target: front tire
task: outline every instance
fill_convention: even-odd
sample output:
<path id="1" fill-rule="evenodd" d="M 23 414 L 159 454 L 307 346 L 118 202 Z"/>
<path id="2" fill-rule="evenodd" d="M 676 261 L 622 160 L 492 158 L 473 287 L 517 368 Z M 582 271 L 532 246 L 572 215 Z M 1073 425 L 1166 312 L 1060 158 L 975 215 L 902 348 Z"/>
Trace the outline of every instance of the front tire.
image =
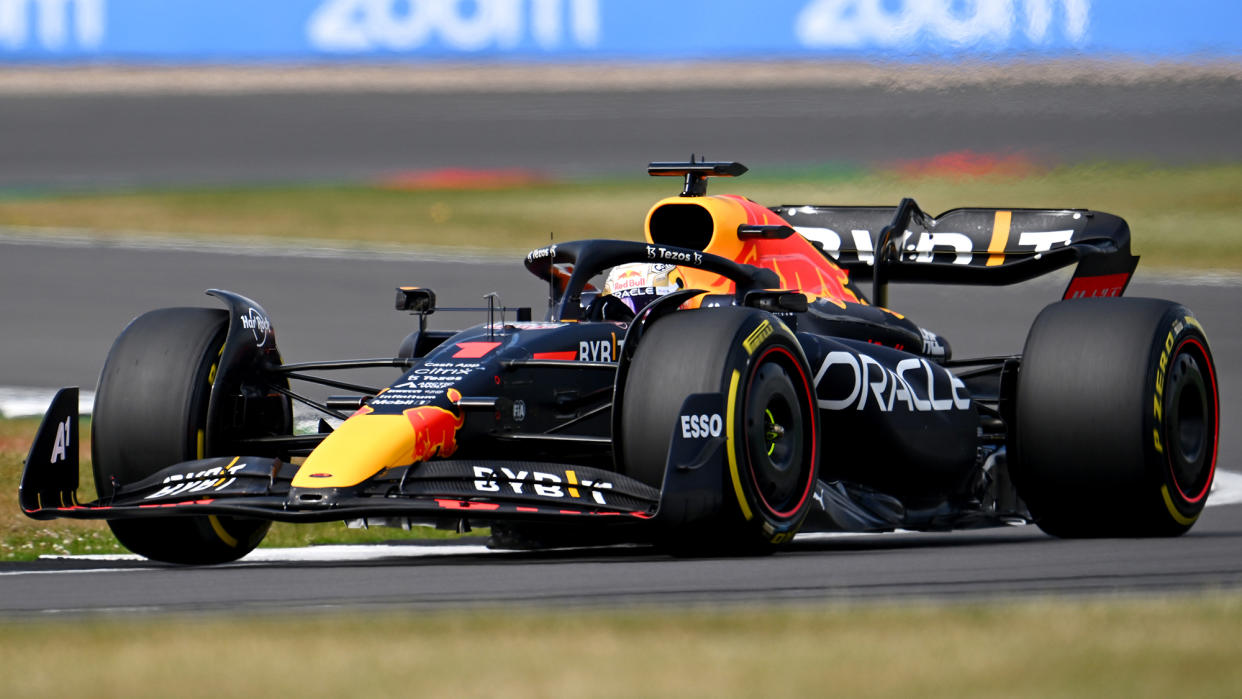
<path id="1" fill-rule="evenodd" d="M 101 500 L 113 496 L 113 483 L 133 483 L 175 463 L 209 456 L 205 449 L 208 403 L 227 329 L 229 315 L 223 310 L 196 308 L 168 308 L 145 313 L 131 322 L 117 339 L 107 357 L 98 386 L 92 422 L 92 457 L 96 489 Z M 153 560 L 184 564 L 207 564 L 233 561 L 252 551 L 264 537 L 271 522 L 213 515 L 203 516 L 154 517 L 107 521 L 115 536 L 128 549 Z"/>
<path id="2" fill-rule="evenodd" d="M 725 446 L 728 463 L 723 484 L 725 506 L 721 512 L 697 513 L 701 519 L 683 530 L 670 533 L 675 547 L 685 552 L 700 550 L 762 551 L 793 539 L 810 509 L 818 471 L 818 426 L 813 380 L 800 346 L 788 328 L 772 315 L 744 307 L 676 312 L 653 323 L 640 340 L 627 377 L 622 405 L 623 471 L 659 489 L 663 485 L 667 458 L 683 401 L 694 393 L 720 393 L 726 396 Z"/>
<path id="3" fill-rule="evenodd" d="M 1173 302 L 1151 299 L 1083 299 L 1060 302 L 1043 309 L 1027 338 L 1017 386 L 1015 457 L 1011 465 L 1014 483 L 1041 529 L 1058 537 L 1130 536 L 1176 536 L 1190 530 L 1204 508 L 1214 476 L 1219 426 L 1219 400 L 1212 356 L 1201 325 L 1187 309 Z"/>

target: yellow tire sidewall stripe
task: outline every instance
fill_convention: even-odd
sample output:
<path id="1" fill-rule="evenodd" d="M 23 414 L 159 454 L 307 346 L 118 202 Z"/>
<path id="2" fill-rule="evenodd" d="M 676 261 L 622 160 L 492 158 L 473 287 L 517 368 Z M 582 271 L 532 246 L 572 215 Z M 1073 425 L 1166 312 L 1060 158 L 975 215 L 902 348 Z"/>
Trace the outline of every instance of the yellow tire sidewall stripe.
<path id="1" fill-rule="evenodd" d="M 1179 512 L 1174 503 L 1167 485 L 1161 485 L 1161 492 L 1165 506 L 1173 519 L 1179 524 L 1183 526 L 1191 526 L 1197 521 L 1198 513 L 1192 517 L 1186 517 Z"/>
<path id="2" fill-rule="evenodd" d="M 218 516 L 214 515 L 208 515 L 207 520 L 213 531 L 225 545 L 231 548 L 236 548 L 240 542 L 226 530 Z M 196 435 L 196 444 L 197 458 L 201 459 L 205 458 L 205 429 L 199 428 Z M 219 365 L 218 359 L 209 369 L 208 384 L 209 388 L 213 386 L 216 378 Z M 230 469 L 241 457 L 235 457 L 229 465 L 226 470 Z M 224 346 L 222 343 L 218 357 L 223 355 Z"/>
<path id="3" fill-rule="evenodd" d="M 748 521 L 753 519 L 754 515 L 747 501 L 741 481 L 735 447 L 735 424 L 737 391 L 741 373 L 735 369 L 731 376 L 728 394 L 726 426 L 726 450 L 730 475 L 735 495 L 744 518 Z"/>

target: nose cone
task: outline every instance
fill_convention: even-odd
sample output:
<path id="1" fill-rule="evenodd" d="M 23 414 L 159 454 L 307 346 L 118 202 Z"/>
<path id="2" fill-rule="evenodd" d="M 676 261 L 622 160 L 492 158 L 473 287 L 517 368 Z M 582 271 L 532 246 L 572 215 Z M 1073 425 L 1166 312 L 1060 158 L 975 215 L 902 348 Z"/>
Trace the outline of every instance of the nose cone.
<path id="1" fill-rule="evenodd" d="M 447 457 L 457 450 L 456 432 L 465 421 L 450 410 L 433 406 L 421 406 L 406 410 L 400 414 L 359 413 L 346 420 L 315 449 L 299 469 L 292 482 L 294 488 L 338 488 L 355 486 L 385 469 L 424 461 L 434 456 Z"/>

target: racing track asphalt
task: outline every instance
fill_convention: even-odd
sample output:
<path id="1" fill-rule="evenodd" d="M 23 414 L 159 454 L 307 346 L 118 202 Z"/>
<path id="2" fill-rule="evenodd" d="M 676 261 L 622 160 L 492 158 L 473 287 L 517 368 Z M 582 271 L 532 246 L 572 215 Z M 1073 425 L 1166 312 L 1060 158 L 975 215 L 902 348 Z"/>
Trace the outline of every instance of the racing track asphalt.
<path id="1" fill-rule="evenodd" d="M 94 612 L 285 611 L 343 609 L 456 608 L 480 605 L 615 606 L 633 604 L 709 604 L 934 599 L 938 600 L 1131 594 L 1176 594 L 1238 588 L 1242 583 L 1242 564 L 1235 555 L 1242 543 L 1242 505 L 1209 509 L 1193 532 L 1176 540 L 1054 540 L 1029 527 L 946 534 L 902 534 L 796 541 L 785 552 L 766 558 L 672 559 L 639 548 L 533 553 L 496 553 L 412 558 L 398 555 L 365 562 L 243 563 L 200 569 L 154 566 L 139 562 L 52 562 L 0 565 L 0 617 Z"/>
<path id="2" fill-rule="evenodd" d="M 1042 84 L 889 91 L 875 86 L 680 90 L 616 90 L 485 94 L 429 92 L 213 95 L 175 94 L 121 95 L 0 95 L 0 188 L 80 187 L 360 179 L 383 173 L 436 168 L 528 168 L 564 176 L 584 173 L 639 174 L 647 161 L 683 158 L 693 152 L 761 168 L 781 164 L 821 165 L 825 163 L 881 164 L 968 149 L 983 152 L 1019 152 L 1037 160 L 1058 163 L 1121 159 L 1166 162 L 1235 162 L 1241 159 L 1242 89 L 1233 77 L 1180 81 L 1148 81 L 1059 86 Z"/>
<path id="3" fill-rule="evenodd" d="M 0 187 L 4 190 L 367 178 L 390 171 L 444 167 L 529 167 L 559 174 L 636 172 L 646 161 L 701 153 L 750 163 L 882 163 L 967 148 L 983 151 L 1015 150 L 1056 162 L 1127 159 L 1167 162 L 1235 162 L 1242 158 L 1242 93 L 1232 79 L 1077 87 L 1038 86 L 911 91 L 858 88 L 513 94 L 411 94 L 59 96 L 0 96 Z M 1242 504 L 1210 508 L 1192 534 L 1173 541 L 1057 541 L 1031 528 L 799 541 L 789 552 L 761 560 L 671 560 L 639 550 L 389 559 L 365 563 L 243 563 L 206 570 L 169 568 L 129 562 L 55 562 L 0 564 L 0 614 L 135 608 L 169 610 L 337 606 L 456 605 L 531 600 L 591 604 L 645 601 L 932 597 L 1231 588 L 1241 585 Z M 390 306 L 393 285 L 409 281 L 435 288 L 443 302 L 467 304 L 494 290 L 510 305 L 542 305 L 542 288 L 516 264 L 286 258 L 110 247 L 22 244 L 0 235 L 0 386 L 93 385 L 111 340 L 130 317 L 150 307 L 211 304 L 200 292 L 215 285 L 253 296 L 271 312 L 287 361 L 390 354 L 411 324 Z M 894 288 L 891 305 L 950 338 L 959 355 L 1019 351 L 1026 328 L 1044 300 L 1057 298 L 1059 282 L 1044 280 L 1013 289 Z M 1196 311 L 1207 327 L 1222 372 L 1222 467 L 1242 471 L 1242 444 L 1234 428 L 1242 411 L 1242 331 L 1237 320 L 1242 288 L 1236 280 L 1217 286 L 1156 279 L 1141 270 L 1129 293 L 1180 299 Z M 482 320 L 445 314 L 434 319 L 439 327 Z"/>

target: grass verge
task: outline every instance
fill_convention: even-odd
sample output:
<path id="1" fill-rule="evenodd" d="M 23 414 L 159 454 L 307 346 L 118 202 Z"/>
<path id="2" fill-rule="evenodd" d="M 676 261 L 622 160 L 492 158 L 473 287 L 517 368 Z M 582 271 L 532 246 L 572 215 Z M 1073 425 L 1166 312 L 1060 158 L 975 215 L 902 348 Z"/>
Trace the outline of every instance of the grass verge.
<path id="1" fill-rule="evenodd" d="M 0 419 L 0 560 L 32 560 L 43 554 L 69 555 L 77 554 L 119 553 L 123 551 L 104 522 L 76 520 L 33 520 L 22 514 L 18 501 L 18 488 L 24 459 L 39 425 L 39 418 Z M 79 425 L 79 457 L 83 466 L 79 493 L 93 495 L 94 489 L 90 466 L 89 419 L 83 418 Z"/>
<path id="2" fill-rule="evenodd" d="M 22 514 L 18 501 L 18 488 L 24 459 L 39 425 L 37 418 L 0 419 L 0 561 L 34 560 L 41 555 L 70 555 L 126 553 L 103 521 L 61 519 L 41 521 L 31 519 Z M 349 529 L 339 522 L 307 524 L 274 523 L 262 546 L 276 548 L 329 544 L 375 543 L 404 538 L 436 539 L 457 538 L 456 533 L 420 527 L 408 533 L 389 528 L 363 530 Z M 95 494 L 90 457 L 90 418 L 82 418 L 80 422 L 81 443 L 79 447 L 80 471 L 79 497 L 84 501 L 94 500 Z"/>
<path id="3" fill-rule="evenodd" d="M 5 695 L 13 697 L 85 694 L 98 697 L 163 697 L 175 686 L 177 695 L 189 697 L 286 695 L 292 691 L 303 697 L 363 696 L 544 697 L 712 696 L 981 697 L 1231 697 L 1242 684 L 1242 667 L 1233 658 L 1242 636 L 1242 597 L 1235 594 L 1190 599 L 1053 601 L 956 605 L 815 606 L 708 609 L 551 610 L 319 614 L 304 616 L 94 618 L 0 624 L 0 654 L 15 671 L 5 677 Z"/>
<path id="4" fill-rule="evenodd" d="M 260 237 L 299 245 L 308 239 L 346 245 L 389 244 L 416 246 L 441 245 L 526 250 L 545 244 L 551 233 L 559 240 L 595 237 L 634 239 L 641 237 L 643 216 L 654 201 L 677 192 L 677 183 L 669 178 L 638 177 L 538 183 L 493 189 L 405 189 L 356 185 L 63 194 L 12 194 L 0 200 L 0 226 L 80 229 L 102 236 L 141 233 L 244 241 Z M 904 196 L 914 196 L 925 210 L 935 213 L 957 206 L 1002 206 L 1052 208 L 1091 208 L 1121 215 L 1132 224 L 1135 251 L 1144 256 L 1144 266 L 1242 270 L 1242 165 L 1158 167 L 1135 164 L 1102 164 L 1059 168 L 1047 171 L 972 177 L 890 172 L 866 173 L 843 167 L 751 173 L 739 180 L 714 182 L 710 191 L 740 193 L 762 203 L 895 204 Z"/>

